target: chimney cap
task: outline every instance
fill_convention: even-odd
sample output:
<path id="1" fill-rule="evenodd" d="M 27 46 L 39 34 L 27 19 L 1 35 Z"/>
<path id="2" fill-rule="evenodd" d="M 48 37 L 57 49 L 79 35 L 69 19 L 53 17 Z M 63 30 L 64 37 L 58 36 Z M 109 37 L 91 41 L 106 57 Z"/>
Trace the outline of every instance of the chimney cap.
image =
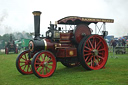
<path id="1" fill-rule="evenodd" d="M 34 16 L 40 16 L 41 12 L 39 11 L 34 11 L 32 12 Z"/>

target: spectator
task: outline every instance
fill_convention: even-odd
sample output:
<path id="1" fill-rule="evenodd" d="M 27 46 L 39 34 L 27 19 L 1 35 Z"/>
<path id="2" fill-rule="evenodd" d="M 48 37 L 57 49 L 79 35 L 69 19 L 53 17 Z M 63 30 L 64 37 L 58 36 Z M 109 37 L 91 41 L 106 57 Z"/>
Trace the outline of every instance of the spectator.
<path id="1" fill-rule="evenodd" d="M 126 44 L 124 39 L 122 39 L 122 46 L 126 47 L 125 46 L 125 44 Z"/>
<path id="2" fill-rule="evenodd" d="M 113 52 L 115 52 L 115 48 L 117 44 L 115 40 L 113 40 L 112 43 L 113 48 Z"/>
<path id="3" fill-rule="evenodd" d="M 120 38 L 118 44 L 120 46 L 121 46 L 121 42 L 122 43 Z"/>

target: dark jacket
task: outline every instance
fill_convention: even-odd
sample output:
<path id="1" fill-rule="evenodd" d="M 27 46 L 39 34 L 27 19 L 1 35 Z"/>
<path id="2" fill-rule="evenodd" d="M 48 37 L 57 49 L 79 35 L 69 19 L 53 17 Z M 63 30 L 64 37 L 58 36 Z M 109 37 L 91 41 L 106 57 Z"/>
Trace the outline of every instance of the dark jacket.
<path id="1" fill-rule="evenodd" d="M 117 44 L 115 40 L 112 42 L 112 46 L 115 47 L 116 47 Z"/>

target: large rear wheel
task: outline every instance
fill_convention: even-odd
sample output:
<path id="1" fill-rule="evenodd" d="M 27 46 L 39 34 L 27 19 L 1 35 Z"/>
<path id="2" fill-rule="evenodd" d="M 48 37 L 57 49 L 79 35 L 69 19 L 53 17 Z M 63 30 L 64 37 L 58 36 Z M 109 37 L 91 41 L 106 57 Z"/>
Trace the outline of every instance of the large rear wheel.
<path id="1" fill-rule="evenodd" d="M 79 47 L 79 48 L 78 52 L 80 56 L 79 55 L 79 60 L 81 64 L 85 69 L 90 70 L 97 70 L 103 68 L 107 61 L 108 57 L 108 49 L 107 45 L 105 41 L 101 36 L 97 35 L 92 35 L 88 36 L 85 40 L 80 42 Z"/>
<path id="2" fill-rule="evenodd" d="M 32 63 L 31 62 L 33 72 L 37 77 L 42 78 L 48 77 L 52 75 L 54 72 L 56 68 L 56 58 L 55 57 L 51 52 L 47 51 L 41 51 L 37 53 L 36 53 L 33 58 Z"/>

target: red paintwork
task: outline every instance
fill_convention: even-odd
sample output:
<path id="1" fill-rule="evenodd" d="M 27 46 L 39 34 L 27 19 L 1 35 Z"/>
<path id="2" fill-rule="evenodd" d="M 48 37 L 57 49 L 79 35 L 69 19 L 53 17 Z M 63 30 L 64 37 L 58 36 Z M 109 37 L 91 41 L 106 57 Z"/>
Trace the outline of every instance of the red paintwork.
<path id="1" fill-rule="evenodd" d="M 83 56 L 85 61 L 86 67 L 93 70 L 97 70 L 103 68 L 107 61 L 108 57 L 108 47 L 105 41 L 101 36 L 97 35 L 93 35 L 91 36 L 84 41 L 86 42 L 82 45 L 84 46 L 83 51 Z M 97 52 L 98 50 L 98 54 L 96 55 L 95 56 L 93 52 L 96 48 Z"/>
<path id="2" fill-rule="evenodd" d="M 60 48 L 58 49 L 57 50 L 56 57 L 62 58 L 67 57 L 76 57 L 77 55 L 77 49 L 75 48 Z M 73 51 L 73 55 L 68 54 L 70 53 L 68 52 Z"/>
<path id="3" fill-rule="evenodd" d="M 43 51 L 39 53 L 38 52 L 37 56 L 34 57 L 34 63 L 32 63 L 33 71 L 34 72 L 36 76 L 41 77 L 43 78 L 44 76 L 44 78 L 47 77 L 51 76 L 54 72 L 56 68 L 56 61 L 55 57 L 51 52 L 47 51 Z"/>
<path id="4" fill-rule="evenodd" d="M 71 33 L 60 33 L 60 43 L 63 43 L 61 44 L 65 43 L 67 43 L 65 44 L 71 43 L 71 38 L 73 34 Z"/>
<path id="5" fill-rule="evenodd" d="M 78 43 L 78 45 L 84 36 L 82 36 L 82 32 L 83 33 L 87 36 L 87 35 L 91 35 L 91 31 L 89 27 L 88 26 L 84 24 L 80 24 L 79 26 L 78 24 L 75 30 L 75 35 L 74 33 L 75 37 L 74 35 L 76 43 Z"/>
<path id="6" fill-rule="evenodd" d="M 25 51 L 23 52 L 17 57 L 16 66 L 19 72 L 23 74 L 32 74 L 33 73 L 31 67 L 31 60 L 27 58 L 29 58 L 28 55 L 29 51 Z"/>
<path id="7" fill-rule="evenodd" d="M 92 30 L 87 26 L 91 23 L 97 24 L 99 22 L 103 22 L 103 23 L 105 27 L 105 23 L 112 23 L 115 21 L 112 19 L 90 18 L 85 17 L 71 16 L 63 18 L 57 21 L 57 23 L 58 24 L 51 24 L 50 22 L 50 27 L 48 27 L 48 31 L 46 33 L 46 38 L 44 37 L 41 38 L 44 40 L 41 40 L 40 35 L 40 16 L 41 12 L 39 11 L 35 11 L 33 12 L 34 16 L 35 36 L 34 41 L 29 43 L 29 51 L 25 51 L 18 55 L 16 62 L 16 66 L 19 72 L 23 74 L 29 74 L 34 73 L 37 77 L 42 78 L 48 77 L 52 75 L 55 72 L 57 61 L 60 61 L 64 66 L 69 67 L 79 66 L 81 64 L 85 69 L 90 70 L 97 70 L 103 68 L 107 61 L 108 55 L 108 49 L 107 45 L 105 41 L 101 36 L 97 35 L 91 35 Z M 61 27 L 59 27 L 56 25 L 59 24 L 70 25 L 74 25 L 74 29 L 72 30 L 71 31 L 69 27 L 69 30 L 61 30 Z M 105 30 L 104 33 L 102 34 L 105 34 Z M 8 52 L 7 50 L 6 53 Z M 32 63 L 31 61 L 32 58 Z M 32 70 L 31 68 L 32 66 Z"/>
<path id="8" fill-rule="evenodd" d="M 76 57 L 77 55 L 77 48 L 75 48 L 71 41 L 71 39 L 73 34 L 70 30 L 70 33 L 60 33 L 60 38 L 59 42 L 52 42 L 51 40 L 47 39 L 45 39 L 45 40 L 47 44 L 47 50 L 49 50 L 49 49 L 53 51 L 57 58 L 58 57 L 62 57 L 60 58 L 69 57 Z M 69 51 L 73 51 L 74 54 L 73 55 L 69 55 Z"/>
<path id="9" fill-rule="evenodd" d="M 94 23 L 102 22 L 107 23 L 112 23 L 115 21 L 113 19 L 109 19 L 97 18 L 84 17 L 74 16 L 67 16 L 69 17 L 65 17 L 57 21 L 59 25 L 60 24 L 69 24 L 73 25 L 74 24 L 75 25 L 83 23 L 89 23 L 87 24 Z"/>
<path id="10" fill-rule="evenodd" d="M 55 46 L 54 48 L 55 43 L 54 43 L 50 40 L 49 39 L 45 39 L 45 40 L 47 44 L 46 50 L 50 50 L 48 49 L 54 50 Z"/>

